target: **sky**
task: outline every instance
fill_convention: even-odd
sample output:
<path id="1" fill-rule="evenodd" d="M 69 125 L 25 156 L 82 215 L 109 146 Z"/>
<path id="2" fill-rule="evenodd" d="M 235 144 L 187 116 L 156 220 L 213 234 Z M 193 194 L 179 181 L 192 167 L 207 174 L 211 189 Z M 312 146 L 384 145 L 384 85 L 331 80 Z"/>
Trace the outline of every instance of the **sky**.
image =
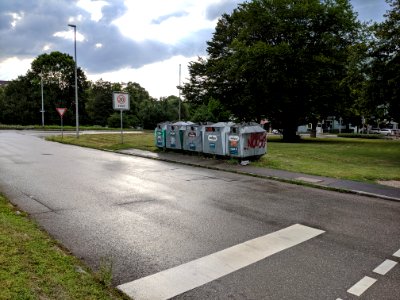
<path id="1" fill-rule="evenodd" d="M 0 0 L 0 80 L 11 80 L 26 74 L 33 59 L 42 54 L 58 51 L 74 56 L 74 31 L 68 24 L 76 24 L 77 63 L 85 72 L 89 80 L 95 81 L 101 79 L 113 82 L 137 82 L 149 92 L 151 96 L 157 98 L 178 95 L 178 82 L 186 82 L 189 76 L 187 67 L 190 61 L 196 61 L 198 56 L 206 56 L 206 41 L 211 40 L 218 18 L 224 13 L 230 13 L 242 0 L 76 0 Z M 390 8 L 384 0 L 350 0 L 361 21 L 382 21 L 384 13 Z"/>

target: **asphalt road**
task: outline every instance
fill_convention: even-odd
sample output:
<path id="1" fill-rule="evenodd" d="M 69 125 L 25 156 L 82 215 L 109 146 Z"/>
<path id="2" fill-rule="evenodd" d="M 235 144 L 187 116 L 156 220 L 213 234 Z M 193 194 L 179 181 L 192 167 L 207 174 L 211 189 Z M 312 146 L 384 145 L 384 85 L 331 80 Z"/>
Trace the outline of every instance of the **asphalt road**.
<path id="1" fill-rule="evenodd" d="M 366 197 L 336 193 L 240 175 L 203 169 L 48 142 L 29 133 L 13 131 L 0 131 L 0 189 L 16 204 L 29 213 L 54 237 L 95 270 L 103 262 L 113 262 L 113 282 L 115 286 L 136 280 L 192 261 L 297 224 L 325 231 L 320 235 L 181 294 L 175 299 L 391 299 L 400 299 L 400 268 L 399 263 L 384 276 L 372 271 L 387 259 L 400 263 L 400 258 L 392 255 L 400 249 L 400 203 Z M 359 297 L 346 292 L 365 276 L 378 280 Z"/>

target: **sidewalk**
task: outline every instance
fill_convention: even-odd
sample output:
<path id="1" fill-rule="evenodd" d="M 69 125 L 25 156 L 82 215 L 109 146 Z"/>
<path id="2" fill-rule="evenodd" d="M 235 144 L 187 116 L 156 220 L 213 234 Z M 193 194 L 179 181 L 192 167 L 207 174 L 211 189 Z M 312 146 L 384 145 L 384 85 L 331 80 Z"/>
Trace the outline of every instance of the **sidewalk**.
<path id="1" fill-rule="evenodd" d="M 349 180 L 345 180 L 305 174 L 259 167 L 251 166 L 251 163 L 245 166 L 238 164 L 232 164 L 224 160 L 212 159 L 201 156 L 170 152 L 161 152 L 157 153 L 135 149 L 116 151 L 119 153 L 169 162 L 179 163 L 187 165 L 200 167 L 217 170 L 224 171 L 282 181 L 297 183 L 304 183 L 310 186 L 348 192 L 361 195 L 375 197 L 395 201 L 400 201 L 400 188 L 396 188 L 372 183 L 367 183 Z"/>

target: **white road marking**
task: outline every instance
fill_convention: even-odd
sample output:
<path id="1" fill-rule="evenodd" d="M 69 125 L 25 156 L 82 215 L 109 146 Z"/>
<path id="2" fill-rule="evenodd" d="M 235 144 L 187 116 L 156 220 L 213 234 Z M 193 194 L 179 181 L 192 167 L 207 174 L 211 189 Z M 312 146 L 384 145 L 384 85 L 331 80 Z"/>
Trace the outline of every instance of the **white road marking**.
<path id="1" fill-rule="evenodd" d="M 259 261 L 279 252 L 299 244 L 324 233 L 324 231 L 299 224 L 295 224 L 281 230 L 259 237 L 212 254 L 164 271 L 127 283 L 118 286 L 116 287 L 129 296 L 137 300 L 147 299 L 158 300 L 168 299 L 210 282 Z"/>
<path id="2" fill-rule="evenodd" d="M 366 276 L 363 278 L 349 289 L 347 292 L 354 295 L 359 296 L 362 294 L 377 281 L 376 279 Z"/>
<path id="3" fill-rule="evenodd" d="M 400 257 L 400 249 L 394 253 L 393 256 L 398 257 Z"/>
<path id="4" fill-rule="evenodd" d="M 373 270 L 373 272 L 380 274 L 380 275 L 384 275 L 392 269 L 397 263 L 397 262 L 387 259 L 386 260 Z"/>

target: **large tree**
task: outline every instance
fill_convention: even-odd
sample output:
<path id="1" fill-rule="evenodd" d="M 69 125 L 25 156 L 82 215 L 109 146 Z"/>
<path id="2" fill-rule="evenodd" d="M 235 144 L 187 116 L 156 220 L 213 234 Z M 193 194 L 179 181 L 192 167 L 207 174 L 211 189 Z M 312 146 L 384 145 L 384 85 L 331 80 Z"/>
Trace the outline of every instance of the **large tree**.
<path id="1" fill-rule="evenodd" d="M 353 46 L 358 42 L 360 26 L 348 0 L 254 0 L 239 5 L 230 15 L 225 14 L 220 18 L 212 39 L 208 44 L 208 57 L 191 63 L 189 67 L 190 80 L 183 88 L 183 93 L 189 101 L 196 103 L 206 103 L 213 98 L 218 100 L 240 120 L 258 120 L 262 117 L 267 117 L 277 126 L 283 129 L 284 139 L 290 141 L 296 139 L 296 130 L 298 125 L 308 122 L 314 123 L 319 119 L 335 114 L 341 101 L 350 92 L 342 80 L 347 76 L 349 55 Z"/>
<path id="2" fill-rule="evenodd" d="M 30 71 L 28 71 L 27 76 L 32 76 L 36 79 L 32 83 L 40 84 L 40 79 L 43 78 L 44 98 L 44 102 L 45 106 L 47 123 L 59 123 L 59 117 L 55 109 L 57 107 L 65 107 L 68 109 L 64 119 L 65 124 L 75 125 L 75 63 L 71 55 L 56 51 L 48 54 L 44 54 L 40 55 L 32 62 Z M 85 91 L 88 85 L 84 72 L 78 66 L 77 71 L 79 117 L 80 123 L 87 123 L 88 121 L 85 105 L 86 100 Z"/>
<path id="3" fill-rule="evenodd" d="M 88 114 L 90 118 L 91 124 L 96 125 L 107 126 L 107 120 L 114 112 L 112 104 L 113 91 L 121 91 L 122 86 L 118 83 L 112 83 L 101 79 L 93 83 L 91 81 L 87 90 L 87 98 L 86 109 Z"/>
<path id="4" fill-rule="evenodd" d="M 368 101 L 367 106 L 377 108 L 374 113 L 376 119 L 381 119 L 382 122 L 385 117 L 389 121 L 392 119 L 398 122 L 400 121 L 400 30 L 400 0 L 387 0 L 391 7 L 386 15 L 386 20 L 379 24 L 375 24 L 373 28 L 375 35 L 375 39 L 372 44 L 371 56 L 372 60 L 370 66 L 369 74 L 370 78 L 367 89 Z"/>
<path id="5" fill-rule="evenodd" d="M 66 107 L 68 110 L 64 118 L 64 124 L 75 124 L 75 95 L 74 60 L 70 55 L 57 52 L 53 52 L 49 54 L 43 54 L 37 57 L 32 63 L 31 68 L 25 75 L 13 80 L 4 88 L 3 93 L 4 100 L 0 102 L 0 110 L 2 110 L 0 117 L 0 123 L 29 125 L 36 124 L 41 124 L 41 82 L 43 82 L 44 110 L 45 110 L 45 124 L 59 124 L 60 118 L 56 111 L 56 107 Z M 79 112 L 81 123 L 86 123 L 85 102 L 84 92 L 87 86 L 86 77 L 82 70 L 78 67 L 78 90 Z"/>

